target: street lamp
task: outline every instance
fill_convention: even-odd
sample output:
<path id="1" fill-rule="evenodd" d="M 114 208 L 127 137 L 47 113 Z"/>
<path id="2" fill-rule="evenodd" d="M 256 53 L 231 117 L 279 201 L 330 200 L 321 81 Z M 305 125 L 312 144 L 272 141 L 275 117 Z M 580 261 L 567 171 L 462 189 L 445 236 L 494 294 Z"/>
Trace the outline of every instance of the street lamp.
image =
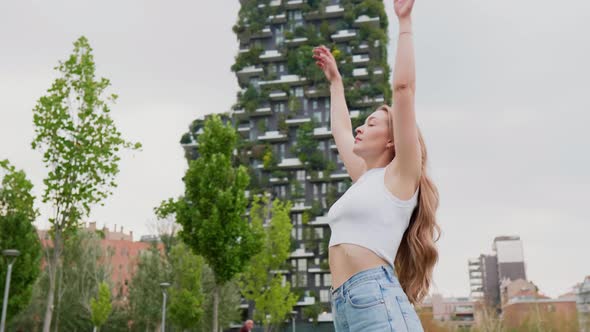
<path id="1" fill-rule="evenodd" d="M 0 332 L 4 332 L 5 327 L 6 315 L 8 300 L 9 290 L 13 263 L 20 254 L 19 250 L 11 249 L 1 251 L 3 256 L 8 259 L 8 267 L 6 281 L 1 319 L 0 324 Z"/>
<path id="2" fill-rule="evenodd" d="M 160 283 L 160 284 L 163 294 L 163 300 L 162 319 L 161 332 L 165 332 L 165 328 L 166 310 L 166 305 L 167 293 L 166 289 L 170 286 L 170 283 L 166 282 Z M 0 331 L 0 332 L 4 332 L 2 331 Z"/>

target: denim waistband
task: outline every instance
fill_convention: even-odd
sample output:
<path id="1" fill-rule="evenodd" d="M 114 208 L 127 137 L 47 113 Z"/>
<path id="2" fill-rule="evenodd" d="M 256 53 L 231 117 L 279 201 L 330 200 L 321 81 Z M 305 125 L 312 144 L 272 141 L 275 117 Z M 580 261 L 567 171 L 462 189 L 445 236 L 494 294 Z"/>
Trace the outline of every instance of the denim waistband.
<path id="1" fill-rule="evenodd" d="M 389 265 L 382 265 L 377 267 L 361 271 L 357 273 L 352 276 L 336 289 L 331 288 L 331 294 L 335 296 L 340 293 L 346 294 L 347 290 L 356 284 L 363 281 L 374 279 L 378 279 L 386 277 L 389 281 L 394 283 L 395 285 L 400 286 L 399 282 L 396 276 L 393 267 Z"/>

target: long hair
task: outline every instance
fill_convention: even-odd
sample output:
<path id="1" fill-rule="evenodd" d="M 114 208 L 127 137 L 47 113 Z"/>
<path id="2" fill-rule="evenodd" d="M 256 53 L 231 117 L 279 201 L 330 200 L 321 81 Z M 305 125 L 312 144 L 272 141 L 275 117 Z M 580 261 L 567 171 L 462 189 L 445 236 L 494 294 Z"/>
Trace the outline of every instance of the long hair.
<path id="1" fill-rule="evenodd" d="M 394 261 L 395 269 L 400 283 L 410 302 L 418 305 L 428 293 L 432 280 L 433 269 L 438 259 L 438 252 L 435 242 L 440 238 L 440 228 L 436 221 L 436 213 L 439 203 L 439 196 L 437 188 L 427 173 L 427 150 L 421 132 L 417 127 L 418 138 L 421 151 L 421 174 L 419 185 L 418 203 L 411 216 L 409 225 L 403 236 Z M 393 134 L 393 111 L 391 107 L 384 105 L 378 109 L 387 111 L 389 119 L 388 123 Z"/>

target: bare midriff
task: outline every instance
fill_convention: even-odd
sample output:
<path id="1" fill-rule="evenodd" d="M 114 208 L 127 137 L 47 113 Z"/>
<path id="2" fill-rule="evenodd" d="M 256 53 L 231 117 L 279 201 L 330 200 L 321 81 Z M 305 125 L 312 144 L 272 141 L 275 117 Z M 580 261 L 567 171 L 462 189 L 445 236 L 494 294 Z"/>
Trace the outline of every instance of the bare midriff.
<path id="1" fill-rule="evenodd" d="M 346 243 L 342 243 L 329 248 L 329 260 L 330 270 L 332 277 L 332 285 L 333 289 L 337 288 L 356 273 L 369 269 L 383 265 L 389 265 L 389 263 L 369 249 L 358 245 Z"/>

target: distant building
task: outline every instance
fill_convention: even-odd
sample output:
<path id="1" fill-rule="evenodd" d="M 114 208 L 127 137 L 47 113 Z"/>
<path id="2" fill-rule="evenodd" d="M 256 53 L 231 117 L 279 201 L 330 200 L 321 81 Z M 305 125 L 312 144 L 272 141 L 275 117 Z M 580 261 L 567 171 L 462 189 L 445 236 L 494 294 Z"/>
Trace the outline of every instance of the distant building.
<path id="1" fill-rule="evenodd" d="M 509 329 L 518 329 L 528 322 L 530 324 L 538 324 L 551 330 L 556 327 L 559 331 L 574 331 L 577 327 L 577 319 L 576 304 L 575 300 L 569 299 L 565 299 L 535 298 L 526 296 L 524 297 L 517 297 L 509 300 L 502 308 L 502 317 L 505 327 Z"/>
<path id="2" fill-rule="evenodd" d="M 522 242 L 518 236 L 499 236 L 494 239 L 492 247 L 493 251 L 491 255 L 482 254 L 478 257 L 469 260 L 468 263 L 470 286 L 470 294 L 472 298 L 482 301 L 487 305 L 495 308 L 499 311 L 501 307 L 501 303 L 500 290 L 502 282 L 506 282 L 521 279 L 526 281 L 526 275 Z"/>
<path id="3" fill-rule="evenodd" d="M 580 332 L 590 332 L 590 274 L 584 280 L 576 289 L 576 298 L 578 317 Z"/>
<path id="4" fill-rule="evenodd" d="M 474 315 L 476 302 L 467 297 L 444 297 L 439 294 L 434 294 L 426 298 L 420 310 L 431 311 L 433 319 L 448 324 L 455 328 L 469 328 L 475 324 Z"/>
<path id="5" fill-rule="evenodd" d="M 150 248 L 153 242 L 133 242 L 133 232 L 125 233 L 122 225 L 118 231 L 116 224 L 112 232 L 107 226 L 100 229 L 96 229 L 96 222 L 84 223 L 83 231 L 96 232 L 102 233 L 104 237 L 101 241 L 102 248 L 111 256 L 110 259 L 112 270 L 111 278 L 113 287 L 113 296 L 125 300 L 128 293 L 128 286 L 134 273 L 138 258 L 141 252 Z M 48 230 L 38 230 L 38 234 L 41 241 L 44 246 L 49 243 Z M 157 244 L 160 251 L 163 251 L 163 244 Z"/>

